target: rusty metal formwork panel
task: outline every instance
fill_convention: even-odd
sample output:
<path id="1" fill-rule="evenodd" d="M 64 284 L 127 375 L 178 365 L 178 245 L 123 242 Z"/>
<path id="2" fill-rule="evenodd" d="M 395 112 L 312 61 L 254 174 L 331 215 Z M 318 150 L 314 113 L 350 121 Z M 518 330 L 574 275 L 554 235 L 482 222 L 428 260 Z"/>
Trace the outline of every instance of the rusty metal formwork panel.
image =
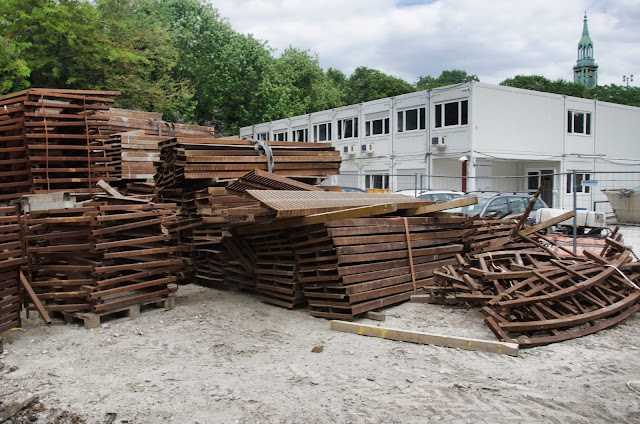
<path id="1" fill-rule="evenodd" d="M 289 190 L 312 191 L 324 191 L 322 188 L 277 175 L 256 169 L 239 178 L 240 179 L 227 187 L 230 191 L 245 192 L 248 190 Z"/>
<path id="2" fill-rule="evenodd" d="M 19 290 L 19 274 L 20 268 L 25 262 L 21 233 L 20 217 L 17 207 L 12 206 L 10 207 L 0 207 L 0 328 L 0 334 L 13 328 L 17 327 L 21 327 L 21 302 Z"/>
<path id="3" fill-rule="evenodd" d="M 277 212 L 277 217 L 296 217 L 357 207 L 394 203 L 400 208 L 416 208 L 434 203 L 433 202 L 414 198 L 398 194 L 361 193 L 341 192 L 316 192 L 281 190 L 249 190 L 247 193 L 264 204 Z"/>

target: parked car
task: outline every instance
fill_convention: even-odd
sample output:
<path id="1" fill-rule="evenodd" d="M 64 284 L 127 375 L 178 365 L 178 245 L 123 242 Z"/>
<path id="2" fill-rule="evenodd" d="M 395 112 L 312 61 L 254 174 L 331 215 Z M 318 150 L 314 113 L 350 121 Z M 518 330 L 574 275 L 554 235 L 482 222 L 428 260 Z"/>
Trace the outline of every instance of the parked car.
<path id="1" fill-rule="evenodd" d="M 341 188 L 343 192 L 355 192 L 364 193 L 367 191 L 362 189 L 354 187 L 342 186 Z"/>
<path id="2" fill-rule="evenodd" d="M 403 194 L 408 196 L 415 197 L 425 200 L 431 200 L 437 202 L 443 202 L 453 200 L 464 196 L 466 195 L 462 192 L 450 190 L 412 190 L 401 190 L 396 192 L 396 194 Z"/>
<path id="3" fill-rule="evenodd" d="M 510 193 L 484 192 L 470 192 L 465 195 L 469 197 L 477 197 L 479 203 L 472 205 L 466 206 L 449 210 L 448 212 L 458 212 L 465 213 L 471 216 L 477 215 L 481 217 L 485 217 L 497 212 L 499 215 L 510 212 L 507 216 L 514 216 L 524 213 L 534 194 L 514 192 Z M 527 219 L 528 224 L 534 223 L 537 209 L 548 208 L 547 204 L 539 197 Z"/>

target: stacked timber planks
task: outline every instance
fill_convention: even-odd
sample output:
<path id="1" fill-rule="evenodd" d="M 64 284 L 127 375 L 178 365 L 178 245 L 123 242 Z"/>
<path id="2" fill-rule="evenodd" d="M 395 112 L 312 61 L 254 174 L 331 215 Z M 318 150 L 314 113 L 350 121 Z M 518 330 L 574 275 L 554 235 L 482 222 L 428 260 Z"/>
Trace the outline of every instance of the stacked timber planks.
<path id="1" fill-rule="evenodd" d="M 0 97 L 0 155 L 0 162 L 4 169 L 0 174 L 0 200 L 17 199 L 23 194 L 48 192 L 62 190 L 91 191 L 99 180 L 114 181 L 113 173 L 114 168 L 108 165 L 107 152 L 110 148 L 104 144 L 107 137 L 102 131 L 109 121 L 104 114 L 114 101 L 110 96 L 119 95 L 114 91 L 58 90 L 50 89 L 30 89 Z"/>
<path id="2" fill-rule="evenodd" d="M 434 270 L 444 266 L 456 263 L 456 257 L 463 249 L 460 239 L 464 233 L 462 226 L 467 218 L 454 216 L 403 218 L 395 217 L 347 219 L 309 227 L 291 234 L 292 243 L 298 268 L 298 275 L 308 301 L 311 315 L 328 318 L 351 319 L 365 312 L 405 301 L 419 289 L 432 283 Z"/>
<path id="3" fill-rule="evenodd" d="M 19 213 L 16 206 L 0 207 L 0 334 L 13 328 L 17 327 L 21 327 L 21 301 L 19 289 L 19 276 L 20 268 L 26 261 L 24 257 L 23 245 L 21 239 L 21 229 Z"/>
<path id="4" fill-rule="evenodd" d="M 26 215 L 25 224 L 26 251 L 28 256 L 28 274 L 31 285 L 47 311 L 73 312 L 86 311 L 106 313 L 114 309 L 154 299 L 166 298 L 175 290 L 176 274 L 184 265 L 178 256 L 182 248 L 177 245 L 177 235 L 169 229 L 176 223 L 175 205 L 129 202 L 125 199 L 103 198 L 98 201 L 87 201 L 72 208 L 31 211 Z"/>

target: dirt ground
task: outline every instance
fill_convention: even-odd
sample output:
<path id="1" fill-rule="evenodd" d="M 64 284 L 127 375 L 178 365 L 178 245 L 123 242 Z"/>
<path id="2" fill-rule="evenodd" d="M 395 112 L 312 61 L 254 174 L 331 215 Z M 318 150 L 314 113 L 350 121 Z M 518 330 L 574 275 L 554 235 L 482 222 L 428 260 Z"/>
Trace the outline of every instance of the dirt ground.
<path id="1" fill-rule="evenodd" d="M 5 332 L 0 379 L 0 401 L 4 406 L 38 396 L 43 407 L 38 422 L 73 422 L 104 423 L 108 413 L 117 413 L 115 423 L 403 423 L 446 422 L 477 423 L 516 422 L 581 423 L 640 423 L 640 396 L 627 383 L 640 380 L 640 315 L 636 314 L 618 326 L 580 339 L 522 351 L 519 357 L 404 343 L 330 331 L 328 320 L 312 318 L 304 308 L 292 311 L 258 302 L 254 294 L 188 285 L 179 287 L 175 310 L 154 309 L 143 313 L 140 317 L 91 330 L 58 321 L 48 328 L 36 314 L 25 320 L 23 331 Z M 481 312 L 443 306 L 407 303 L 386 309 L 386 322 L 359 320 L 368 324 L 492 340 L 496 337 L 484 326 Z M 75 417 L 68 421 L 51 419 L 55 415 Z M 322 353 L 310 352 L 315 345 L 323 345 Z"/>

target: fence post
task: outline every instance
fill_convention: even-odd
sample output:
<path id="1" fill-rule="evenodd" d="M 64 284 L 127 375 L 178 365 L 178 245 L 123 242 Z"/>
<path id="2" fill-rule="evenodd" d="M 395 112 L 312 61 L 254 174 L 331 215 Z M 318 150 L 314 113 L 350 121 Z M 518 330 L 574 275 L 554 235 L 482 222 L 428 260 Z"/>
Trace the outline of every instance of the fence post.
<path id="1" fill-rule="evenodd" d="M 422 194 L 423 186 L 423 175 L 424 174 L 420 173 L 419 180 L 419 185 L 420 191 Z"/>
<path id="2" fill-rule="evenodd" d="M 414 176 L 414 181 L 415 197 L 418 197 L 418 173 L 415 173 Z"/>
<path id="3" fill-rule="evenodd" d="M 573 197 L 573 210 L 574 214 L 573 219 L 573 251 L 574 255 L 577 255 L 577 197 L 577 183 L 576 172 L 575 168 L 572 172 Z"/>

